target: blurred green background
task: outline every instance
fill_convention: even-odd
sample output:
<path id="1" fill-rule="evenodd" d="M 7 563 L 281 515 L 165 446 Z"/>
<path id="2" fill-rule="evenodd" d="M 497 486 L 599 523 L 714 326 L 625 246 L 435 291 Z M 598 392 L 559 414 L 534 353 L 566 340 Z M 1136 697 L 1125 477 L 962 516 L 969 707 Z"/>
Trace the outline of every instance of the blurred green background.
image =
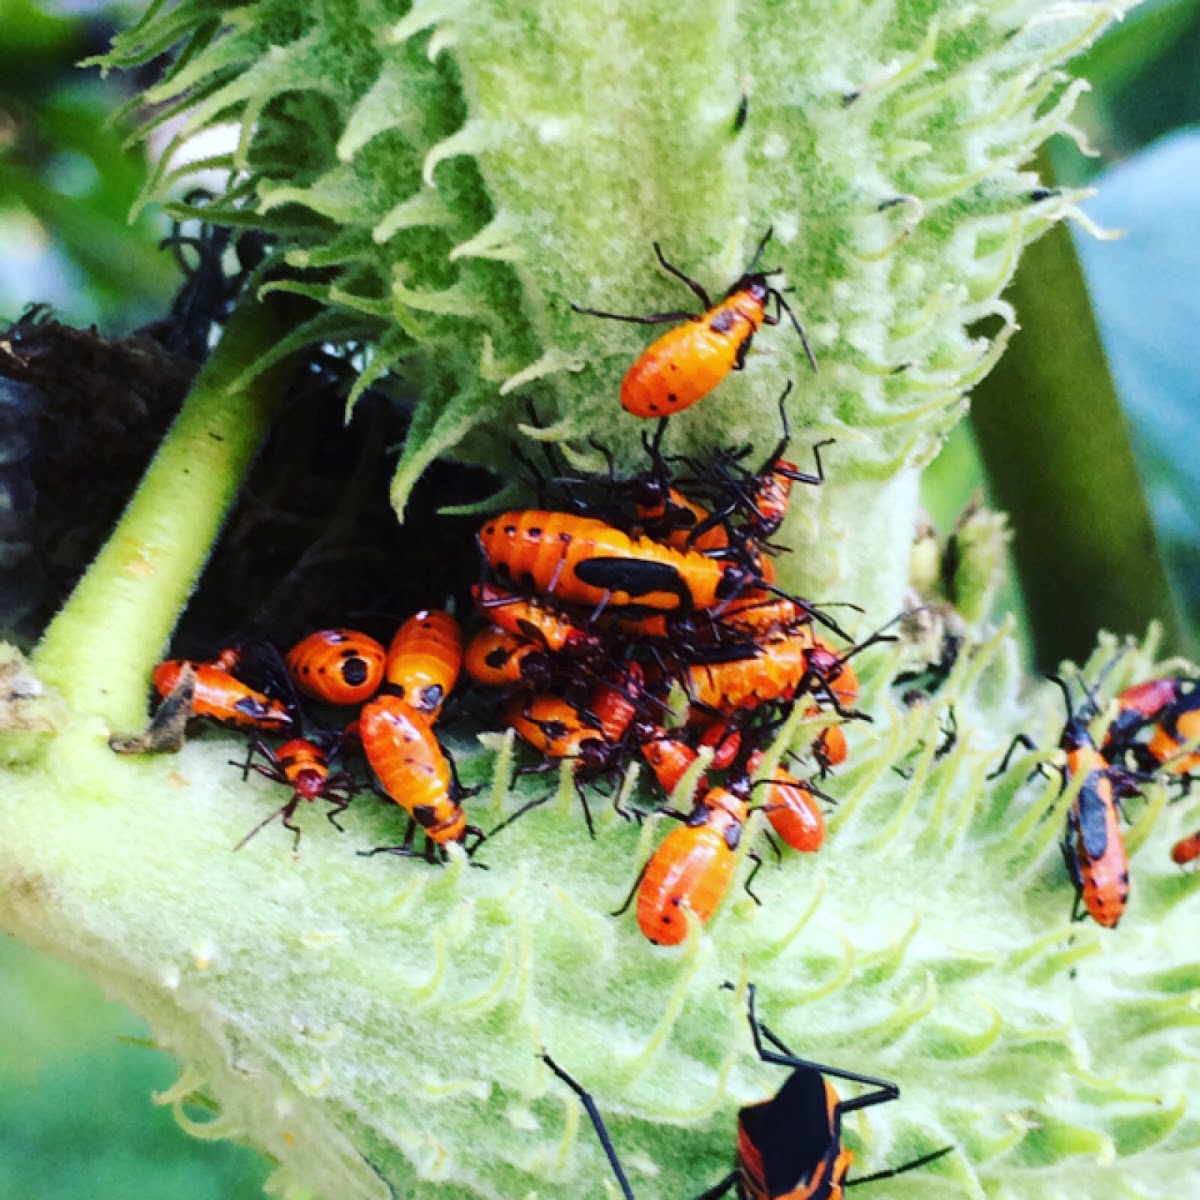
<path id="1" fill-rule="evenodd" d="M 1076 112 L 1077 141 L 1097 152 L 1086 157 L 1072 139 L 1057 139 L 1049 155 L 1059 185 L 1100 188 L 1085 210 L 1098 225 L 1128 231 L 1123 241 L 1100 241 L 1074 231 L 1088 290 L 1127 423 L 1090 400 L 1107 386 L 1099 354 L 1080 372 L 1050 339 L 1018 336 L 1000 371 L 977 391 L 974 405 L 984 415 L 990 394 L 1066 371 L 1085 394 L 1049 434 L 1040 425 L 1053 400 L 1043 389 L 1021 421 L 962 423 L 926 477 L 926 506 L 944 534 L 973 492 L 986 483 L 982 462 L 1019 452 L 1039 434 L 1066 463 L 1078 458 L 1086 427 L 1104 424 L 1108 438 L 1132 444 L 1142 485 L 1123 486 L 1114 503 L 1134 511 L 1147 497 L 1178 613 L 1176 644 L 1184 645 L 1200 626 L 1200 364 L 1193 340 L 1200 317 L 1200 0 L 1149 0 L 1076 65 L 1094 86 Z M 0 316 L 14 320 L 32 301 L 50 304 L 61 320 L 123 334 L 162 315 L 181 278 L 170 255 L 156 248 L 168 224 L 153 212 L 127 222 L 145 170 L 140 152 L 125 150 L 110 115 L 152 77 L 103 79 L 72 64 L 105 49 L 113 28 L 140 14 L 141 5 L 0 0 Z M 258 1196 L 269 1167 L 250 1149 L 188 1138 L 148 1097 L 174 1081 L 173 1063 L 137 1042 L 147 1031 L 76 973 L 5 940 L 0 950 L 0 1197 L 114 1200 L 135 1195 L 193 1200 Z M 1085 338 L 1090 317 L 1052 257 L 1031 253 L 1014 288 L 1019 315 L 1047 294 L 1070 330 Z M 1115 555 L 1116 567 L 1080 560 L 1081 587 L 1104 595 L 1128 574 L 1135 592 L 1146 575 L 1144 546 L 1127 549 L 1099 515 L 1089 531 Z M 1011 586 L 1005 605 L 1030 608 L 1029 625 L 1043 663 L 1073 648 L 1057 641 L 1049 619 L 1056 597 L 1038 598 L 1026 564 L 1026 591 Z M 1093 630 L 1079 600 L 1058 600 L 1090 643 Z M 1148 595 L 1144 612 L 1169 618 L 1170 601 Z M 1016 537 L 1021 536 L 1032 516 L 1013 508 Z"/>

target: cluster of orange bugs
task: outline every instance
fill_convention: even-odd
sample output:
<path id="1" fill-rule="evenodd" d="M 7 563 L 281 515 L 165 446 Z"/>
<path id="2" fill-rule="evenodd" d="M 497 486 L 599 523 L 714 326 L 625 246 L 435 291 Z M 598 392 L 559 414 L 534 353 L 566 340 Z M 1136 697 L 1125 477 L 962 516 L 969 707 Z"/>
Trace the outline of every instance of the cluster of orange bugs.
<path id="1" fill-rule="evenodd" d="M 686 907 L 702 925 L 712 918 L 729 888 L 746 822 L 754 808 L 764 811 L 776 835 L 798 852 L 819 850 L 825 831 L 820 788 L 780 765 L 758 781 L 763 746 L 794 706 L 835 715 L 813 741 L 809 754 L 822 777 L 846 758 L 847 743 L 840 721 L 856 718 L 857 678 L 849 660 L 862 646 L 839 651 L 815 632 L 815 622 L 841 633 L 825 613 L 776 587 L 769 540 L 783 524 L 794 483 L 821 484 L 820 444 L 814 448 L 815 474 L 787 460 L 786 387 L 779 404 L 784 433 L 778 447 L 755 471 L 744 464 L 751 450 L 725 451 L 706 464 L 662 453 L 667 419 L 707 396 L 732 371 L 741 369 L 756 332 L 788 315 L 815 371 L 816 364 L 802 327 L 760 260 L 771 235 L 768 229 L 745 271 L 717 304 L 654 245 L 661 266 L 695 293 L 705 311 L 626 316 L 575 306 L 583 314 L 646 325 L 675 325 L 641 353 L 621 384 L 620 404 L 636 417 L 659 419 L 658 433 L 645 441 L 650 467 L 632 479 L 618 480 L 610 462 L 608 481 L 571 479 L 551 454 L 549 479 L 533 468 L 540 507 L 501 513 L 485 522 L 478 537 L 486 577 L 472 592 L 477 607 L 489 622 L 466 646 L 465 670 L 479 686 L 505 689 L 504 722 L 547 760 L 569 763 L 591 829 L 584 783 L 617 778 L 634 759 L 645 759 L 663 796 L 658 810 L 682 821 L 655 850 L 634 887 L 638 928 L 655 944 L 676 945 L 687 936 Z M 708 771 L 725 772 L 718 782 L 701 773 L 689 814 L 667 806 L 703 750 L 710 752 Z"/>
<path id="2" fill-rule="evenodd" d="M 1200 681 L 1173 676 L 1132 684 L 1116 697 L 1116 713 L 1098 746 L 1088 727 L 1101 710 L 1093 690 L 1084 686 L 1085 702 L 1075 711 L 1069 687 L 1061 678 L 1052 677 L 1063 693 L 1069 718 L 1059 742 L 1064 755 L 1063 786 L 1077 776 L 1081 782 L 1068 810 L 1066 834 L 1062 843 L 1063 860 L 1076 891 L 1075 919 L 1087 914 L 1104 928 L 1115 928 L 1126 910 L 1130 888 L 1128 861 L 1121 824 L 1124 801 L 1139 794 L 1140 787 L 1160 771 L 1188 787 L 1192 775 L 1200 766 L 1200 754 L 1193 745 L 1200 736 Z M 1180 840 L 1172 850 L 1172 859 L 1181 866 L 1200 857 L 1200 833 Z M 1034 748 L 1028 736 L 1017 735 L 997 774 L 1006 769 L 1013 749 L 1018 745 Z M 1100 682 L 1119 659 L 1119 654 L 1103 671 Z"/>
<path id="3" fill-rule="evenodd" d="M 817 607 L 776 587 L 768 540 L 783 523 L 793 483 L 820 484 L 824 472 L 806 473 L 784 459 L 788 438 L 786 423 L 782 442 L 756 471 L 744 466 L 745 453 L 726 453 L 707 465 L 662 454 L 662 431 L 646 442 L 650 467 L 630 480 L 569 480 L 550 454 L 550 481 L 534 470 L 547 507 L 506 512 L 486 520 L 478 535 L 486 578 L 472 590 L 477 609 L 491 623 L 467 643 L 464 669 L 479 686 L 505 689 L 504 722 L 547 760 L 569 762 L 590 825 L 584 783 L 615 778 L 640 756 L 663 793 L 660 811 L 681 820 L 655 851 L 635 887 L 638 927 L 655 944 L 678 944 L 687 934 L 686 906 L 703 925 L 711 918 L 728 890 L 745 825 L 753 809 L 763 810 L 775 834 L 795 851 L 819 850 L 825 831 L 819 786 L 781 766 L 756 781 L 766 743 L 797 702 L 810 714 L 832 716 L 810 745 L 809 756 L 821 777 L 845 760 L 848 745 L 841 722 L 857 718 L 858 681 L 850 658 L 881 635 L 839 651 L 814 629 L 819 622 L 841 633 Z M 701 773 L 690 813 L 666 807 L 704 748 L 711 752 L 708 770 L 725 772 L 720 783 Z"/>
<path id="4" fill-rule="evenodd" d="M 173 660 L 160 664 L 154 674 L 155 689 L 166 699 L 186 680 L 191 689 L 190 713 L 255 731 L 242 773 L 252 769 L 292 789 L 291 797 L 241 841 L 238 848 L 278 816 L 299 842 L 300 830 L 291 820 L 300 801 L 321 799 L 331 804 L 328 816 L 334 825 L 357 788 L 352 771 L 332 771 L 331 761 L 348 744 L 359 743 L 380 791 L 406 811 L 411 818 L 404 844 L 371 851 L 410 854 L 415 829 L 426 833 L 426 852 L 480 833 L 467 822 L 453 765 L 432 729 L 460 672 L 463 639 L 457 622 L 448 611 L 421 611 L 402 623 L 387 648 L 367 634 L 351 629 L 327 629 L 311 633 L 287 652 L 282 671 L 271 671 L 272 659 L 259 647 L 226 649 L 212 662 L 195 663 Z M 305 723 L 298 694 L 340 710 L 355 709 L 354 717 L 330 734 L 296 737 L 273 749 L 263 735 L 293 733 Z M 264 680 L 261 691 L 246 679 L 254 673 Z"/>
<path id="5" fill-rule="evenodd" d="M 756 471 L 744 465 L 749 451 L 723 452 L 706 464 L 662 453 L 665 419 L 695 404 L 743 365 L 756 333 L 788 316 L 815 371 L 816 363 L 802 326 L 759 262 L 771 236 L 768 229 L 745 272 L 718 303 L 654 247 L 660 264 L 694 292 L 705 311 L 629 316 L 576 307 L 583 314 L 647 325 L 674 324 L 639 356 L 620 385 L 621 406 L 636 417 L 661 419 L 657 436 L 646 440 L 650 468 L 629 480 L 563 479 L 564 465 L 552 461 L 549 480 L 534 472 L 542 506 L 497 514 L 477 534 L 485 575 L 471 595 L 485 623 L 465 644 L 450 612 L 422 611 L 402 624 L 388 648 L 356 629 L 314 632 L 286 653 L 286 688 L 259 683 L 244 647 L 226 648 L 213 661 L 160 663 L 153 684 L 165 698 L 187 684 L 191 712 L 253 731 L 243 773 L 252 769 L 292 789 L 289 799 L 241 840 L 239 847 L 277 817 L 300 839 L 292 818 L 301 800 L 326 800 L 333 825 L 359 787 L 351 770 L 334 771 L 330 762 L 345 746 L 359 743 L 378 789 L 411 817 L 403 844 L 370 851 L 415 856 L 414 831 L 426 834 L 426 856 L 452 843 L 478 845 L 485 835 L 467 820 L 454 767 L 433 730 L 461 667 L 478 688 L 503 690 L 502 721 L 548 763 L 568 763 L 591 830 L 586 783 L 617 780 L 639 758 L 647 764 L 661 794 L 657 810 L 681 821 L 655 849 L 630 894 L 642 933 L 656 945 L 675 945 L 687 936 L 685 909 L 707 924 L 728 890 L 750 812 L 763 811 L 775 835 L 797 852 L 817 852 L 826 837 L 821 788 L 780 764 L 760 778 L 765 745 L 797 703 L 810 715 L 833 714 L 807 748 L 814 770 L 822 779 L 848 756 L 843 722 L 859 717 L 853 655 L 884 636 L 882 631 L 854 646 L 819 608 L 776 587 L 770 543 L 786 516 L 793 484 L 824 481 L 818 443 L 813 474 L 784 459 L 789 437 L 782 395 L 783 439 Z M 1091 690 L 1077 712 L 1065 682 L 1064 779 L 1083 776 L 1069 810 L 1062 854 L 1076 891 L 1076 913 L 1115 928 L 1126 907 L 1130 884 L 1120 822 L 1122 801 L 1160 769 L 1186 782 L 1200 766 L 1200 681 L 1169 677 L 1127 687 L 1099 747 L 1087 728 L 1100 709 Z M 790 1072 L 775 1096 L 739 1110 L 734 1169 L 698 1199 L 715 1200 L 732 1192 L 747 1200 L 839 1200 L 846 1188 L 921 1167 L 951 1152 L 949 1146 L 876 1174 L 849 1180 L 853 1156 L 840 1137 L 844 1114 L 897 1099 L 895 1083 L 797 1058 L 758 1018 L 751 985 L 748 1017 L 759 1057 Z M 329 738 L 299 735 L 272 749 L 264 736 L 295 734 L 304 724 L 298 694 L 357 714 Z M 589 1093 L 546 1054 L 548 1067 L 582 1099 L 626 1200 L 634 1193 Z M 1177 843 L 1171 855 L 1180 865 L 1200 858 L 1200 832 Z M 668 807 L 689 774 L 698 774 L 690 813 Z M 843 1101 L 829 1078 L 865 1085 L 870 1090 Z M 840 651 L 816 631 L 817 624 L 843 638 Z"/>

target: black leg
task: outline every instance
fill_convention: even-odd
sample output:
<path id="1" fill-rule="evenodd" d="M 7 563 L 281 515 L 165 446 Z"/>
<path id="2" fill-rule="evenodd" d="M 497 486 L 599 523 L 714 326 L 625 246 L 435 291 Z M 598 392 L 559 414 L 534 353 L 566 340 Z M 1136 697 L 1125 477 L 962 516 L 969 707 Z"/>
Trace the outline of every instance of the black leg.
<path id="1" fill-rule="evenodd" d="M 706 311 L 714 307 L 712 301 L 703 287 L 698 283 L 672 264 L 666 259 L 659 243 L 655 241 L 653 245 L 655 253 L 661 266 L 669 273 L 683 282 L 698 298 Z"/>
<path id="2" fill-rule="evenodd" d="M 847 1180 L 844 1186 L 849 1187 L 869 1183 L 896 1176 L 921 1167 L 942 1157 L 953 1150 L 955 1146 L 949 1145 L 938 1150 L 910 1161 L 898 1167 L 885 1170 L 852 1180 Z"/>
<path id="3" fill-rule="evenodd" d="M 648 859 L 639 872 L 629 892 L 622 905 L 616 910 L 609 914 L 615 917 L 624 914 L 630 906 L 642 883 L 648 869 L 649 864 L 651 860 Z"/>
<path id="4" fill-rule="evenodd" d="M 634 1200 L 634 1195 L 612 1143 L 598 1109 L 589 1093 L 576 1081 L 554 1062 L 550 1056 L 544 1053 L 540 1056 L 554 1074 L 568 1086 L 580 1099 L 588 1115 L 619 1185 L 625 1200 Z"/>
<path id="5" fill-rule="evenodd" d="M 758 1021 L 756 1014 L 756 989 L 752 983 L 748 988 L 748 1013 L 757 1053 L 762 1061 L 795 1069 L 811 1069 L 827 1075 L 870 1086 L 877 1090 L 848 1101 L 839 1101 L 838 1110 L 843 1113 L 869 1107 L 894 1100 L 900 1095 L 897 1084 L 876 1077 L 844 1070 L 796 1057 L 766 1026 Z M 775 1047 L 775 1051 L 766 1049 L 763 1044 L 763 1038 Z"/>
<path id="6" fill-rule="evenodd" d="M 696 1200 L 718 1200 L 726 1195 L 741 1177 L 741 1169 L 736 1169 L 717 1184 L 700 1195 Z"/>
<path id="7" fill-rule="evenodd" d="M 699 319 L 695 314 L 681 311 L 653 314 L 646 316 L 637 316 L 621 314 L 617 314 L 576 305 L 572 303 L 570 306 L 576 313 L 629 323 L 649 326 L 670 323 L 679 323 L 685 321 L 695 321 Z"/>
<path id="8" fill-rule="evenodd" d="M 1037 744 L 1026 734 L 1020 733 L 1015 736 L 1010 743 L 1000 764 L 996 770 L 988 774 L 985 778 L 991 780 L 1004 775 L 1008 769 L 1014 752 L 1017 746 L 1021 746 L 1032 753 L 1038 750 Z"/>

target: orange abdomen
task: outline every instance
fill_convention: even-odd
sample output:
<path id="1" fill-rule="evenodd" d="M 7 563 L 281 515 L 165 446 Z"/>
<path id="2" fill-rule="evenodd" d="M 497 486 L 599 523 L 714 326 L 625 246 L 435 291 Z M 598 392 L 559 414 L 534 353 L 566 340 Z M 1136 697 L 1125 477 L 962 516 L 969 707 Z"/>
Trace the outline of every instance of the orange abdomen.
<path id="1" fill-rule="evenodd" d="M 1148 750 L 1155 760 L 1164 765 L 1170 774 L 1185 775 L 1200 770 L 1200 751 L 1194 750 L 1190 753 L 1178 755 L 1182 746 L 1200 737 L 1200 709 L 1193 708 L 1181 713 L 1174 722 L 1170 732 L 1161 725 L 1156 727 L 1148 745 Z"/>
<path id="2" fill-rule="evenodd" d="M 645 418 L 666 417 L 682 411 L 705 397 L 719 385 L 734 368 L 743 345 L 752 339 L 763 320 L 764 304 L 739 291 L 708 311 L 702 318 L 673 328 L 651 343 L 628 371 L 622 382 L 620 396 L 622 406 L 633 415 Z"/>
<path id="3" fill-rule="evenodd" d="M 504 712 L 504 723 L 514 728 L 521 738 L 548 758 L 559 759 L 579 757 L 582 745 L 588 741 L 603 742 L 602 732 L 584 724 L 577 710 L 562 698 L 544 693 L 528 700 L 519 697 L 510 703 Z"/>
<path id="4" fill-rule="evenodd" d="M 368 703 L 360 716 L 360 735 L 367 758 L 381 785 L 388 795 L 410 814 L 431 840 L 439 844 L 462 839 L 467 824 L 462 807 L 452 798 L 452 774 L 447 760 L 427 719 L 413 711 L 406 702 L 395 696 L 383 695 Z"/>
<path id="5" fill-rule="evenodd" d="M 383 680 L 385 657 L 384 649 L 376 640 L 358 631 L 347 629 L 330 629 L 314 632 L 292 647 L 286 657 L 287 671 L 297 688 L 312 698 L 339 705 L 350 705 L 363 703 L 374 695 Z"/>
<path id="6" fill-rule="evenodd" d="M 771 784 L 756 788 L 756 798 L 763 808 L 773 828 L 788 846 L 800 852 L 815 852 L 822 846 L 825 834 L 824 815 L 812 790 L 783 767 L 777 767 L 769 777 Z M 747 762 L 747 774 L 753 775 L 764 755 L 757 750 Z"/>
<path id="7" fill-rule="evenodd" d="M 703 925 L 709 921 L 727 891 L 733 872 L 735 856 L 722 831 L 711 825 L 694 826 L 685 825 L 671 831 L 650 860 L 638 893 L 637 916 L 640 929 L 651 942 L 661 945 L 674 945 L 683 941 L 688 926 L 681 906 L 686 902 Z"/>
<path id="8" fill-rule="evenodd" d="M 426 610 L 417 613 L 402 624 L 393 638 L 387 653 L 386 680 L 392 692 L 432 722 L 439 716 L 445 700 L 458 678 L 463 658 L 462 634 L 458 623 L 448 611 Z"/>
<path id="9" fill-rule="evenodd" d="M 329 780 L 330 772 L 328 757 L 322 749 L 307 739 L 299 738 L 286 742 L 275 751 L 275 756 L 287 780 L 299 795 L 310 801 L 320 796 Z"/>
<path id="10" fill-rule="evenodd" d="M 656 729 L 655 735 L 641 745 L 641 752 L 654 773 L 659 784 L 668 794 L 673 793 L 687 771 L 698 757 L 697 751 L 685 742 L 668 737 L 662 729 Z M 702 789 L 707 786 L 702 779 L 698 785 Z"/>
<path id="11" fill-rule="evenodd" d="M 1113 928 L 1118 924 L 1125 909 L 1129 892 L 1128 860 L 1117 816 L 1115 804 L 1110 801 L 1104 807 L 1105 840 L 1103 853 L 1094 858 L 1088 856 L 1082 832 L 1076 832 L 1073 848 L 1083 903 L 1088 913 L 1102 927 Z"/>
<path id="12" fill-rule="evenodd" d="M 691 700 L 709 708 L 730 713 L 780 699 L 790 699 L 805 673 L 807 661 L 806 637 L 786 635 L 767 642 L 751 657 L 718 663 L 691 665 L 684 681 Z"/>
<path id="13" fill-rule="evenodd" d="M 839 725 L 824 727 L 810 745 L 814 757 L 823 771 L 844 763 L 848 755 L 848 746 L 847 737 L 843 727 Z"/>
<path id="14" fill-rule="evenodd" d="M 1179 865 L 1184 865 L 1200 858 L 1200 831 L 1177 842 L 1173 848 L 1171 854 L 1172 860 Z"/>
<path id="15" fill-rule="evenodd" d="M 477 632 L 467 645 L 463 662 L 464 669 L 472 680 L 486 686 L 499 687 L 522 683 L 538 677 L 548 668 L 548 654 L 540 645 L 504 630 L 493 627 Z"/>

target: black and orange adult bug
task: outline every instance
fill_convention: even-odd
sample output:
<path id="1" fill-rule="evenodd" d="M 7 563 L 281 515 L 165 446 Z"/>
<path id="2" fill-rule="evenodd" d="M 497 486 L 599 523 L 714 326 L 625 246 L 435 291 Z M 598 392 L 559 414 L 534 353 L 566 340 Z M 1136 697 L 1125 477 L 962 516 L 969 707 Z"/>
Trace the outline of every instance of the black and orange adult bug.
<path id="1" fill-rule="evenodd" d="M 330 760 L 334 755 L 314 742 L 303 738 L 293 739 L 274 749 L 256 737 L 252 742 L 245 762 L 230 764 L 242 767 L 244 779 L 251 769 L 271 780 L 292 788 L 292 795 L 288 800 L 242 838 L 234 849 L 239 850 L 267 825 L 277 818 L 282 818 L 282 825 L 294 834 L 293 852 L 299 847 L 301 831 L 291 820 L 301 801 L 323 800 L 331 806 L 326 812 L 327 819 L 340 831 L 342 827 L 336 817 L 349 805 L 354 793 L 353 776 L 347 771 L 331 772 Z M 256 755 L 266 760 L 260 763 L 253 761 Z"/>
<path id="2" fill-rule="evenodd" d="M 748 1014 L 756 1051 L 763 1062 L 788 1068 L 791 1073 L 773 1098 L 739 1109 L 735 1169 L 696 1200 L 717 1200 L 735 1189 L 738 1200 L 844 1200 L 845 1188 L 892 1177 L 920 1168 L 952 1152 L 950 1145 L 896 1167 L 852 1180 L 846 1179 L 855 1155 L 842 1141 L 842 1120 L 845 1114 L 897 1100 L 900 1087 L 886 1080 L 797 1058 L 756 1016 L 756 987 L 748 985 Z M 847 1100 L 840 1098 L 829 1077 L 865 1085 L 873 1090 Z"/>
<path id="3" fill-rule="evenodd" d="M 1146 772 L 1162 771 L 1175 776 L 1189 776 L 1200 769 L 1200 753 L 1195 744 L 1200 737 L 1200 681 L 1173 677 L 1141 684 L 1127 689 L 1118 696 L 1120 710 L 1104 746 L 1105 757 L 1112 758 L 1114 753 L 1130 752 L 1139 768 Z M 1142 729 L 1148 729 L 1149 736 L 1144 742 L 1136 736 Z M 1143 718 L 1139 724 L 1131 713 Z"/>
<path id="4" fill-rule="evenodd" d="M 1085 687 L 1086 703 L 1075 713 L 1069 688 L 1064 680 L 1056 676 L 1051 679 L 1062 690 L 1068 718 L 1059 744 L 1065 753 L 1064 786 L 1071 777 L 1082 775 L 1084 779 L 1068 813 L 1067 832 L 1062 848 L 1067 870 L 1077 891 L 1073 919 L 1081 919 L 1084 910 L 1102 927 L 1115 928 L 1124 912 L 1129 894 L 1128 860 L 1118 817 L 1118 800 L 1135 792 L 1131 774 L 1109 764 L 1099 751 L 1087 726 L 1100 708 L 1093 693 Z M 1104 674 L 1117 662 L 1115 657 Z"/>
<path id="5" fill-rule="evenodd" d="M 758 270 L 759 261 L 774 231 L 769 227 L 742 276 L 734 282 L 722 300 L 715 305 L 703 287 L 667 260 L 658 242 L 653 243 L 655 253 L 662 268 L 685 284 L 700 301 L 705 311 L 699 315 L 681 310 L 641 316 L 624 315 L 571 305 L 577 313 L 643 325 L 678 324 L 647 347 L 624 376 L 620 391 L 621 405 L 633 415 L 644 418 L 662 418 L 678 413 L 707 396 L 733 371 L 742 369 L 754 337 L 763 325 L 776 326 L 786 312 L 798 334 L 813 371 L 817 365 L 804 329 L 778 288 L 771 285 L 770 278 L 781 273 L 779 269 Z"/>
<path id="6" fill-rule="evenodd" d="M 236 677 L 224 666 L 215 663 L 166 660 L 155 667 L 152 678 L 153 685 L 161 697 L 168 697 L 179 683 L 184 666 L 190 666 L 195 674 L 194 690 L 191 706 L 191 715 L 209 718 L 242 728 L 281 733 L 290 731 L 294 724 L 293 715 L 284 703 L 253 688 Z"/>
<path id="7" fill-rule="evenodd" d="M 1135 793 L 1138 776 L 1109 763 L 1099 751 L 1087 725 L 1100 710 L 1093 691 L 1084 686 L 1086 701 L 1076 712 L 1067 683 L 1058 676 L 1049 677 L 1062 690 L 1068 718 L 1059 742 L 1066 759 L 1061 772 L 1064 789 L 1073 777 L 1083 777 L 1079 789 L 1068 810 L 1066 834 L 1060 849 L 1076 894 L 1071 919 L 1080 920 L 1085 912 L 1104 928 L 1116 928 L 1125 910 L 1130 889 L 1127 855 L 1118 817 L 1118 801 Z M 1019 745 L 1034 749 L 1033 741 L 1021 733 L 1011 743 L 998 770 L 988 778 L 1004 773 L 1015 748 Z M 1097 683 L 1097 687 L 1119 659 L 1119 655 L 1108 664 Z"/>
<path id="8" fill-rule="evenodd" d="M 456 619 L 448 612 L 441 610 L 422 610 L 406 620 L 397 631 L 388 647 L 385 674 L 385 691 L 406 701 L 412 710 L 432 722 L 436 721 L 447 697 L 459 676 L 463 654 L 461 629 Z"/>
<path id="9" fill-rule="evenodd" d="M 311 698 L 340 706 L 361 704 L 370 699 L 378 690 L 383 680 L 386 655 L 383 646 L 374 639 L 357 630 L 339 628 L 320 630 L 309 634 L 289 650 L 285 659 L 288 673 L 296 688 Z"/>

